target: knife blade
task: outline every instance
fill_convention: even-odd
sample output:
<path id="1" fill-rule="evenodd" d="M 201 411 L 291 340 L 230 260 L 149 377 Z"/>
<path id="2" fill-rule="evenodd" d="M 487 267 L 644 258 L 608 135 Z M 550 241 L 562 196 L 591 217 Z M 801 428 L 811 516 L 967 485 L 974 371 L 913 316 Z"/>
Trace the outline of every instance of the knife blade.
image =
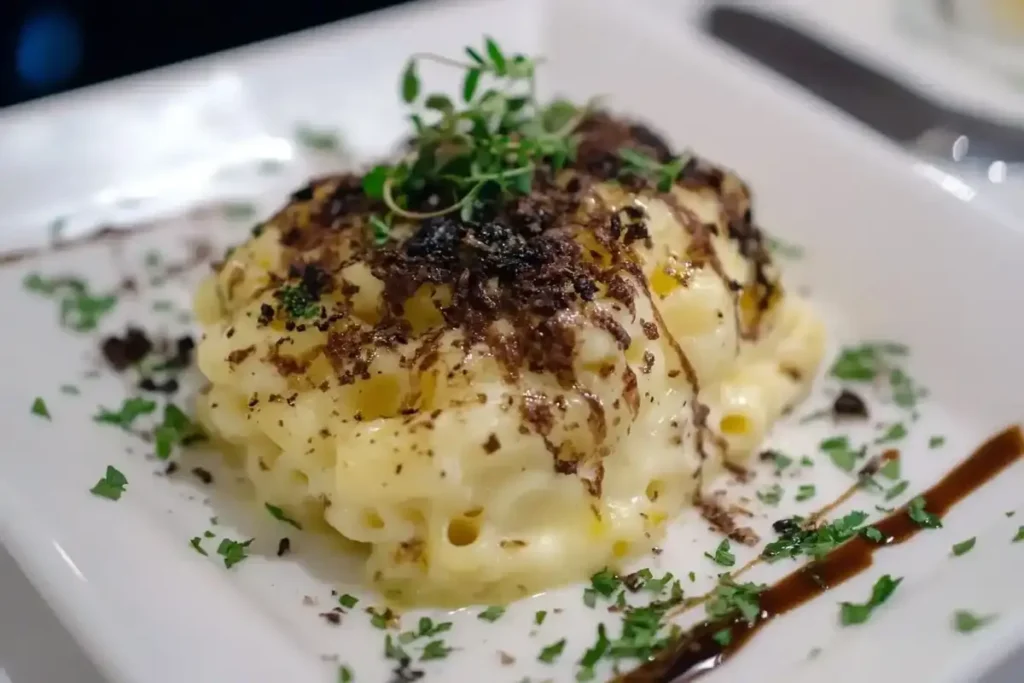
<path id="1" fill-rule="evenodd" d="M 821 42 L 809 35 L 770 16 L 735 6 L 720 5 L 710 9 L 702 17 L 703 28 L 707 33 L 731 46 L 848 114 L 865 125 L 902 145 L 948 156 L 953 155 L 953 143 L 962 137 L 955 160 L 962 160 L 960 153 L 975 159 L 1011 161 L 1024 161 L 1024 129 L 992 120 L 947 106 Z"/>

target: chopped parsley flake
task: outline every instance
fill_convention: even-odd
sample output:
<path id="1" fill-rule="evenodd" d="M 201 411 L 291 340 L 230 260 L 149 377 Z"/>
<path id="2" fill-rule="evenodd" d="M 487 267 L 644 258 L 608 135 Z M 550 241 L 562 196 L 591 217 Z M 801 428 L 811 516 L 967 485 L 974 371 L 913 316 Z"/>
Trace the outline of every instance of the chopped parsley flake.
<path id="1" fill-rule="evenodd" d="M 597 640 L 594 645 L 587 649 L 579 663 L 581 668 L 575 679 L 580 682 L 593 680 L 595 676 L 594 667 L 601 659 L 609 649 L 611 642 L 607 636 L 604 624 L 599 624 L 597 628 Z"/>
<path id="2" fill-rule="evenodd" d="M 730 550 L 730 544 L 728 539 L 723 539 L 716 549 L 713 555 L 709 553 L 705 552 L 705 556 L 721 566 L 730 567 L 735 565 L 736 558 Z"/>
<path id="3" fill-rule="evenodd" d="M 971 551 L 974 547 L 976 543 L 976 537 L 972 537 L 961 542 L 957 543 L 952 546 L 952 552 L 954 556 L 961 556 Z"/>
<path id="4" fill-rule="evenodd" d="M 881 444 L 890 443 L 905 438 L 908 432 L 902 423 L 895 423 L 888 428 L 880 437 L 875 440 L 875 444 Z"/>
<path id="5" fill-rule="evenodd" d="M 867 602 L 861 604 L 845 602 L 841 603 L 840 620 L 843 626 L 859 624 L 866 622 L 875 608 L 887 601 L 891 596 L 903 579 L 899 578 L 894 579 L 887 574 L 879 578 L 873 586 L 871 596 Z"/>
<path id="6" fill-rule="evenodd" d="M 934 449 L 943 446 L 945 443 L 945 437 L 941 436 L 931 436 L 928 443 L 930 449 L 931 448 Z"/>
<path id="7" fill-rule="evenodd" d="M 79 278 L 70 277 L 44 278 L 37 273 L 32 273 L 26 277 L 23 284 L 27 290 L 59 300 L 60 319 L 61 325 L 79 332 L 86 332 L 94 330 L 102 317 L 111 311 L 116 303 L 116 297 L 112 295 L 100 296 L 90 294 L 87 284 Z"/>
<path id="8" fill-rule="evenodd" d="M 808 456 L 805 455 L 800 458 L 800 465 L 806 467 L 814 467 L 814 461 Z"/>
<path id="9" fill-rule="evenodd" d="M 153 413 L 156 408 L 156 403 L 142 398 L 134 397 L 125 399 L 119 411 L 112 411 L 101 406 L 100 411 L 93 419 L 99 423 L 116 425 L 126 430 L 130 428 L 135 419 L 141 416 Z"/>
<path id="10" fill-rule="evenodd" d="M 844 348 L 829 371 L 831 375 L 841 380 L 850 381 L 871 381 L 888 366 L 888 358 L 894 356 L 904 356 L 908 354 L 908 348 L 904 345 L 888 342 L 866 343 L 856 346 Z"/>
<path id="11" fill-rule="evenodd" d="M 909 486 L 910 482 L 907 480 L 903 480 L 898 483 L 886 491 L 885 496 L 885 500 L 888 501 L 897 497 L 904 493 Z"/>
<path id="12" fill-rule="evenodd" d="M 591 578 L 591 586 L 594 591 L 605 597 L 609 597 L 618 589 L 621 584 L 621 578 L 609 569 L 606 568 L 594 574 Z"/>
<path id="13" fill-rule="evenodd" d="M 896 359 L 906 356 L 909 352 L 905 345 L 889 342 L 863 343 L 862 345 L 844 348 L 830 370 L 831 375 L 841 380 L 865 382 L 872 381 L 881 376 L 887 376 L 893 399 L 896 404 L 904 408 L 912 408 L 916 405 L 917 399 L 926 395 L 901 368 L 893 366 Z"/>
<path id="14" fill-rule="evenodd" d="M 505 608 L 501 606 L 490 606 L 476 616 L 479 619 L 484 620 L 492 623 L 502 617 L 505 612 Z"/>
<path id="15" fill-rule="evenodd" d="M 1015 543 L 1024 541 L 1024 526 L 1020 526 L 1011 542 Z"/>
<path id="16" fill-rule="evenodd" d="M 156 456 L 162 460 L 166 460 L 171 454 L 175 445 L 184 445 L 202 436 L 200 429 L 184 412 L 172 403 L 168 403 L 165 407 L 162 421 L 156 428 L 154 433 L 155 449 Z"/>
<path id="17" fill-rule="evenodd" d="M 301 124 L 296 126 L 295 133 L 296 140 L 302 145 L 308 149 L 316 151 L 338 151 L 341 147 L 341 142 L 339 134 L 335 131 L 328 129 L 322 129 L 313 127 L 307 124 Z"/>
<path id="18" fill-rule="evenodd" d="M 421 655 L 420 660 L 425 661 L 444 659 L 453 651 L 453 648 L 447 646 L 443 640 L 435 640 L 428 643 L 424 648 Z"/>
<path id="19" fill-rule="evenodd" d="M 923 528 L 941 528 L 942 524 L 941 519 L 936 515 L 927 511 L 925 507 L 927 503 L 923 497 L 919 496 L 909 502 L 907 510 L 908 514 L 913 521 Z"/>
<path id="20" fill-rule="evenodd" d="M 338 678 L 337 676 L 338 683 L 352 683 L 354 677 L 352 673 L 350 668 L 346 665 L 340 665 L 338 672 Z"/>
<path id="21" fill-rule="evenodd" d="M 433 637 L 451 630 L 453 622 L 443 622 L 435 623 L 430 617 L 421 617 L 418 622 L 416 630 L 403 632 L 399 636 L 399 641 L 404 644 L 410 643 L 420 638 L 425 638 Z M 376 627 L 382 629 L 387 628 L 388 624 L 394 616 L 389 608 L 381 612 L 375 612 L 371 608 L 370 612 L 373 617 L 370 622 Z"/>
<path id="22" fill-rule="evenodd" d="M 767 544 L 762 552 L 762 557 L 770 562 L 786 557 L 795 558 L 803 554 L 817 559 L 822 557 L 839 545 L 853 537 L 867 518 L 867 514 L 862 511 L 854 511 L 832 522 L 810 529 L 801 528 L 798 524 L 794 524 L 792 530 L 786 532 L 777 540 Z M 793 518 L 796 522 L 803 521 L 798 518 Z"/>
<path id="23" fill-rule="evenodd" d="M 68 395 L 74 395 L 76 396 L 80 394 L 80 390 L 75 385 L 65 384 L 60 386 L 61 393 Z"/>
<path id="24" fill-rule="evenodd" d="M 986 625 L 995 619 L 996 615 L 979 616 L 969 611 L 963 610 L 959 610 L 954 613 L 954 625 L 956 630 L 961 633 L 969 633 L 979 629 Z"/>
<path id="25" fill-rule="evenodd" d="M 810 499 L 814 497 L 816 493 L 816 487 L 812 484 L 804 484 L 799 486 L 795 499 L 798 502 L 802 502 Z"/>
<path id="26" fill-rule="evenodd" d="M 563 638 L 556 642 L 543 648 L 538 657 L 539 661 L 550 664 L 555 662 L 563 652 L 566 644 L 566 639 Z"/>
<path id="27" fill-rule="evenodd" d="M 201 544 L 202 538 L 198 537 L 193 537 L 190 541 L 190 545 L 200 554 L 204 556 L 209 556 L 206 550 L 202 548 Z"/>
<path id="28" fill-rule="evenodd" d="M 783 488 L 777 483 L 763 491 L 758 491 L 756 494 L 758 499 L 765 504 L 771 506 L 777 506 L 782 499 L 784 492 Z"/>
<path id="29" fill-rule="evenodd" d="M 339 604 L 346 609 L 350 609 L 354 607 L 358 602 L 358 598 L 349 594 L 344 594 L 339 597 Z"/>
<path id="30" fill-rule="evenodd" d="M 759 595 L 767 586 L 751 583 L 737 584 L 731 577 L 725 575 L 720 578 L 719 583 L 709 596 L 705 606 L 706 612 L 711 619 L 715 620 L 738 614 L 752 626 L 760 615 Z"/>
<path id="31" fill-rule="evenodd" d="M 779 451 L 770 450 L 762 453 L 760 457 L 764 460 L 769 460 L 774 464 L 776 473 L 779 474 L 793 463 L 793 458 L 790 457 Z"/>
<path id="32" fill-rule="evenodd" d="M 287 515 L 282 508 L 265 502 L 265 507 L 270 514 L 276 519 L 292 526 L 297 529 L 302 529 L 301 525 L 296 521 Z"/>
<path id="33" fill-rule="evenodd" d="M 125 476 L 119 470 L 112 466 L 107 466 L 104 477 L 99 480 L 90 491 L 95 495 L 113 500 L 119 500 L 124 491 L 128 482 Z"/>
<path id="34" fill-rule="evenodd" d="M 385 638 L 385 658 L 395 660 L 402 662 L 408 662 L 410 658 L 403 648 L 394 642 L 391 635 L 389 633 Z"/>
<path id="35" fill-rule="evenodd" d="M 537 626 L 542 625 L 546 618 L 547 612 L 543 610 L 536 612 L 534 618 L 534 622 Z"/>
<path id="36" fill-rule="evenodd" d="M 219 545 L 216 552 L 224 558 L 225 567 L 229 569 L 236 564 L 244 560 L 248 557 L 248 548 L 254 539 L 249 539 L 243 542 L 235 541 L 224 537 Z"/>
<path id="37" fill-rule="evenodd" d="M 36 397 L 31 406 L 31 414 L 41 417 L 47 420 L 52 420 L 45 401 L 40 397 Z"/>
<path id="38" fill-rule="evenodd" d="M 894 481 L 900 479 L 901 469 L 900 459 L 895 458 L 886 461 L 884 465 L 879 470 L 879 474 L 886 478 Z"/>
<path id="39" fill-rule="evenodd" d="M 861 535 L 875 543 L 881 543 L 885 540 L 883 534 L 877 527 L 871 526 L 865 526 L 860 531 Z"/>
<path id="40" fill-rule="evenodd" d="M 725 628 L 715 632 L 712 636 L 716 643 L 717 643 L 723 647 L 727 647 L 731 643 L 732 637 L 732 633 L 730 628 Z"/>
<path id="41" fill-rule="evenodd" d="M 851 447 L 848 437 L 844 436 L 828 438 L 820 443 L 819 449 L 826 453 L 835 465 L 844 471 L 849 472 L 853 471 L 856 465 L 856 461 L 863 453 L 864 449 L 855 450 Z"/>

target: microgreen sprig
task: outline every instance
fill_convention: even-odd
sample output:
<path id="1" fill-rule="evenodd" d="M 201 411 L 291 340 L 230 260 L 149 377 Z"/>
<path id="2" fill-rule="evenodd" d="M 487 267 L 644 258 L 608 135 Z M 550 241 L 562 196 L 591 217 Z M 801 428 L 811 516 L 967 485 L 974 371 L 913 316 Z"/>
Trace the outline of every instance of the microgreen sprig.
<path id="1" fill-rule="evenodd" d="M 413 109 L 409 117 L 415 130 L 408 154 L 396 164 L 377 166 L 364 176 L 363 189 L 369 197 L 383 201 L 389 213 L 371 220 L 376 242 L 396 218 L 419 220 L 459 212 L 463 220 L 471 220 L 480 205 L 502 197 L 530 193 L 535 171 L 542 162 L 558 170 L 575 157 L 575 131 L 587 110 L 559 100 L 543 106 L 536 98 L 536 69 L 540 61 L 521 54 L 506 54 L 493 39 L 486 38 L 483 52 L 467 46 L 465 62 L 423 52 L 412 56 L 403 71 L 400 90 L 403 101 Z M 424 60 L 464 69 L 459 103 L 443 93 L 422 94 L 419 66 Z"/>

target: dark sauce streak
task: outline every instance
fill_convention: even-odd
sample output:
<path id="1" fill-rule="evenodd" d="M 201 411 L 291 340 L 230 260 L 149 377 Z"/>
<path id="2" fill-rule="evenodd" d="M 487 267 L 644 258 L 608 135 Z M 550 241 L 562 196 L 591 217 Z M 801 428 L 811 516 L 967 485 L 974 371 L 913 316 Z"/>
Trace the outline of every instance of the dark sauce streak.
<path id="1" fill-rule="evenodd" d="M 873 525 L 882 533 L 884 540 L 879 545 L 859 535 L 821 559 L 796 570 L 760 594 L 761 615 L 753 625 L 741 619 L 700 623 L 684 635 L 671 647 L 636 669 L 615 679 L 619 683 L 687 683 L 716 668 L 734 654 L 772 619 L 790 611 L 857 575 L 872 565 L 874 552 L 878 549 L 902 543 L 923 529 L 909 517 L 905 506 Z M 1020 459 L 1024 453 L 1024 437 L 1019 426 L 1014 426 L 992 437 L 934 486 L 923 494 L 926 510 L 941 517 L 960 501 Z M 724 629 L 730 629 L 731 639 L 726 647 L 715 641 L 715 635 Z"/>

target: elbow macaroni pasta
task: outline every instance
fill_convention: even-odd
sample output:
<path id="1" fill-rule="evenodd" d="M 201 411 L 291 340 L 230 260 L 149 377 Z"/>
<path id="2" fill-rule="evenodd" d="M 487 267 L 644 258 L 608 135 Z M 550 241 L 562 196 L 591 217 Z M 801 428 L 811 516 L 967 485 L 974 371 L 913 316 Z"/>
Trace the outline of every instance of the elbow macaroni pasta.
<path id="1" fill-rule="evenodd" d="M 302 223 L 305 204 L 296 201 L 264 226 L 262 233 L 238 247 L 196 295 L 196 312 L 206 331 L 198 349 L 198 364 L 211 384 L 198 403 L 198 415 L 208 432 L 240 457 L 259 497 L 312 525 L 320 521 L 347 538 L 370 546 L 367 574 L 390 598 L 447 603 L 511 599 L 612 566 L 657 544 L 667 523 L 698 494 L 701 482 L 714 475 L 724 460 L 744 463 L 780 415 L 803 397 L 823 355 L 824 327 L 806 302 L 778 289 L 751 325 L 752 265 L 731 232 L 724 201 L 747 201 L 745 186 L 728 174 L 721 193 L 677 184 L 666 196 L 634 194 L 610 184 L 595 186 L 579 212 L 632 206 L 643 210 L 649 239 L 633 247 L 638 267 L 626 283 L 637 294 L 632 312 L 609 292 L 599 290 L 591 301 L 552 314 L 552 323 L 576 330 L 571 362 L 577 386 L 570 391 L 550 373 L 526 367 L 514 382 L 489 348 L 444 325 L 445 285 L 418 291 L 404 305 L 412 336 L 387 348 L 366 346 L 364 373 L 343 381 L 326 354 L 331 332 L 311 324 L 290 330 L 277 316 L 267 324 L 264 306 L 276 304 L 269 289 L 285 269 L 282 242 L 289 221 Z M 358 258 L 336 271 L 350 294 L 326 293 L 322 305 L 346 305 L 347 316 L 331 323 L 367 330 L 380 318 L 384 285 Z M 686 220 L 713 226 L 702 260 Z M 432 364 L 413 363 L 424 335 L 434 335 Z M 332 189 L 330 181 L 316 186 L 311 203 L 322 202 Z M 599 246 L 587 243 L 584 257 L 598 261 L 605 257 Z M 500 319 L 490 328 L 494 335 L 511 334 Z M 629 341 L 625 349 L 610 329 L 625 330 Z M 301 365 L 301 372 L 284 372 L 281 359 Z"/>

